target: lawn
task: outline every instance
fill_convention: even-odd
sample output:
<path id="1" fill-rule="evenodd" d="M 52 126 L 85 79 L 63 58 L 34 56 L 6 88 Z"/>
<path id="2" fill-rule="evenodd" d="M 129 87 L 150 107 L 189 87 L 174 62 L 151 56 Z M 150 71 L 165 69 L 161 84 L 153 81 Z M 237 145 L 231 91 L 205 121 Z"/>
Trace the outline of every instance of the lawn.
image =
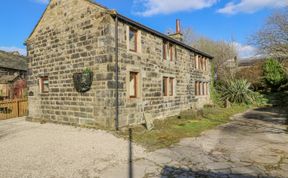
<path id="1" fill-rule="evenodd" d="M 249 106 L 243 105 L 234 105 L 233 107 L 227 108 L 213 107 L 205 108 L 199 111 L 186 111 L 177 116 L 168 118 L 164 120 L 156 120 L 154 123 L 154 129 L 150 131 L 146 130 L 143 126 L 140 126 L 132 128 L 133 137 L 133 141 L 145 147 L 149 150 L 153 150 L 157 149 L 171 146 L 171 145 L 179 142 L 181 138 L 190 137 L 194 137 L 199 136 L 202 132 L 213 128 L 222 124 L 224 124 L 230 121 L 230 117 L 238 113 L 243 112 L 249 108 Z M 123 131 L 119 134 L 128 139 L 127 131 Z"/>

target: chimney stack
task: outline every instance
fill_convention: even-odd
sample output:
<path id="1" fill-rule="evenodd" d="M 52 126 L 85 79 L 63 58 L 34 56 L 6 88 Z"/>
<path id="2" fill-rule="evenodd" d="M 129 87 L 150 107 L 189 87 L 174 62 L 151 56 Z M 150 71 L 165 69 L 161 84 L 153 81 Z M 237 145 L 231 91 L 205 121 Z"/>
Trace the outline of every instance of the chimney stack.
<path id="1" fill-rule="evenodd" d="M 183 42 L 183 35 L 181 31 L 181 23 L 180 19 L 177 19 L 176 22 L 176 32 L 173 34 L 169 35 L 170 37 L 182 42 Z"/>
<path id="2" fill-rule="evenodd" d="M 176 22 L 176 34 L 181 34 L 181 23 L 180 19 L 177 19 Z"/>

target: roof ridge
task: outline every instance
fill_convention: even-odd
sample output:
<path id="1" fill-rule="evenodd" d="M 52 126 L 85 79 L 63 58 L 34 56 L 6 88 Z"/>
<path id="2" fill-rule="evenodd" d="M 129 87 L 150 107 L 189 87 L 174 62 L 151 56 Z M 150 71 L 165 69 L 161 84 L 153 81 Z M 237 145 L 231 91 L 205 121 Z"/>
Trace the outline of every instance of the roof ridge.
<path id="1" fill-rule="evenodd" d="M 215 58 L 214 57 L 207 53 L 193 47 L 182 42 L 172 38 L 162 32 L 160 32 L 157 30 L 155 30 L 147 26 L 129 18 L 123 15 L 122 15 L 115 10 L 113 10 L 113 11 L 117 12 L 114 14 L 110 14 L 118 17 L 124 21 L 139 27 L 154 34 L 155 35 L 163 38 L 174 43 L 178 44 L 178 45 L 183 47 L 196 53 L 207 57 L 211 59 Z M 34 32 L 41 21 L 49 6 L 52 0 L 50 0 L 50 1 L 42 15 L 40 19 L 29 36 L 25 43 L 26 46 L 27 44 L 27 43 L 31 37 Z M 112 10 L 100 4 L 95 2 L 94 0 L 83 0 L 85 1 L 92 4 L 93 5 L 98 6 L 107 10 Z"/>
<path id="2" fill-rule="evenodd" d="M 187 48 L 192 51 L 196 53 L 200 54 L 209 58 L 213 59 L 214 57 L 207 53 L 193 47 L 171 37 L 161 32 L 160 32 L 140 23 L 140 22 L 135 21 L 117 12 L 116 11 L 116 16 L 125 21 L 129 23 L 139 27 L 148 31 L 151 33 L 154 33 L 156 35 L 166 39 L 167 40 L 171 41 L 185 48 Z"/>
<path id="3" fill-rule="evenodd" d="M 132 23 L 137 26 L 139 26 L 148 31 L 150 31 L 150 33 L 153 33 L 164 38 L 166 38 L 166 40 L 169 40 L 185 48 L 187 48 L 192 51 L 198 53 L 207 57 L 213 59 L 214 57 L 207 53 L 193 47 L 184 43 L 184 42 L 179 41 L 170 37 L 162 32 L 159 31 L 145 25 L 141 23 L 131 19 L 119 13 L 115 10 L 112 11 L 114 11 L 117 13 L 111 15 L 115 15 L 120 18 L 124 21 Z M 107 10 L 111 10 L 113 9 L 110 9 L 97 3 L 93 0 L 85 0 L 93 4 L 101 7 L 106 9 Z"/>
<path id="4" fill-rule="evenodd" d="M 14 56 L 15 57 L 22 58 L 24 60 L 28 59 L 27 58 L 27 56 L 25 56 L 19 53 L 19 55 L 17 54 L 13 54 L 13 50 L 12 52 L 1 50 L 0 49 L 0 53 L 5 54 L 9 56 Z M 17 52 L 19 51 L 14 51 Z"/>
<path id="5" fill-rule="evenodd" d="M 0 49 L 0 53 L 4 53 L 11 56 L 20 57 L 27 58 L 27 56 L 21 55 L 20 52 L 18 56 L 18 54 L 13 54 L 13 51 L 11 52 L 3 50 Z M 14 51 L 17 52 L 19 51 Z"/>

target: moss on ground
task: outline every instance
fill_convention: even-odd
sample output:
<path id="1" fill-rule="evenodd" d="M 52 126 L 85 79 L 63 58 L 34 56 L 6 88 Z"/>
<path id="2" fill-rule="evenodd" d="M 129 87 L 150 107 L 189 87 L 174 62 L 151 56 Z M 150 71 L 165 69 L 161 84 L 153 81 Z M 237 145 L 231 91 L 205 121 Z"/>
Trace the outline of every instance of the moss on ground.
<path id="1" fill-rule="evenodd" d="M 133 137 L 133 141 L 145 147 L 149 150 L 153 150 L 161 148 L 168 147 L 174 144 L 179 142 L 182 138 L 199 136 L 203 132 L 230 121 L 230 117 L 238 113 L 246 111 L 250 107 L 245 105 L 235 105 L 230 108 L 226 108 L 214 107 L 205 108 L 199 111 L 187 111 L 183 112 L 178 116 L 168 118 L 164 120 L 156 120 L 154 123 L 155 126 L 153 130 L 149 131 L 144 128 L 140 126 L 132 128 Z M 119 134 L 128 139 L 128 131 L 124 131 Z"/>

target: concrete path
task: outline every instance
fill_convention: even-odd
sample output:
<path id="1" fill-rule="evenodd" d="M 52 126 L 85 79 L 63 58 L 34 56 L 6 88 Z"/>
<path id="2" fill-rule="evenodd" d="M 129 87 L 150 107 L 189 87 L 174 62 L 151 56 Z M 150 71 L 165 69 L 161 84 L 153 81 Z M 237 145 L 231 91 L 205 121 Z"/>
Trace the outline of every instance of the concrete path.
<path id="1" fill-rule="evenodd" d="M 179 177 L 183 178 L 190 177 L 237 177 L 241 178 L 248 177 L 254 178 L 259 177 L 279 177 L 288 178 L 288 140 L 287 127 L 285 124 L 286 119 L 282 117 L 271 109 L 259 109 L 257 110 L 251 110 L 243 114 L 236 115 L 230 123 L 209 131 L 196 138 L 190 138 L 184 139 L 178 144 L 170 148 L 158 150 L 154 152 L 149 153 L 147 157 L 133 162 L 133 169 L 134 177 L 156 178 L 157 177 L 166 178 Z M 122 171 L 127 170 L 126 165 L 119 165 L 119 167 L 108 169 L 102 172 L 103 177 L 117 177 L 117 175 L 124 175 L 119 177 L 124 177 L 128 173 L 123 174 Z"/>
<path id="2" fill-rule="evenodd" d="M 170 148 L 163 149 L 148 153 L 142 147 L 135 145 L 131 145 L 128 141 L 118 138 L 107 132 L 89 129 L 84 129 L 67 126 L 48 124 L 43 124 L 26 122 L 22 119 L 14 119 L 0 122 L 0 178 L 40 177 L 43 178 L 61 177 L 66 178 L 98 177 L 109 178 L 129 178 L 129 174 L 136 178 L 196 177 L 288 177 L 288 135 L 286 132 L 285 119 L 275 112 L 268 110 L 260 110 L 251 111 L 235 116 L 232 122 L 205 133 L 200 137 L 183 139 L 180 143 Z M 129 162 L 130 157 L 133 161 Z"/>

